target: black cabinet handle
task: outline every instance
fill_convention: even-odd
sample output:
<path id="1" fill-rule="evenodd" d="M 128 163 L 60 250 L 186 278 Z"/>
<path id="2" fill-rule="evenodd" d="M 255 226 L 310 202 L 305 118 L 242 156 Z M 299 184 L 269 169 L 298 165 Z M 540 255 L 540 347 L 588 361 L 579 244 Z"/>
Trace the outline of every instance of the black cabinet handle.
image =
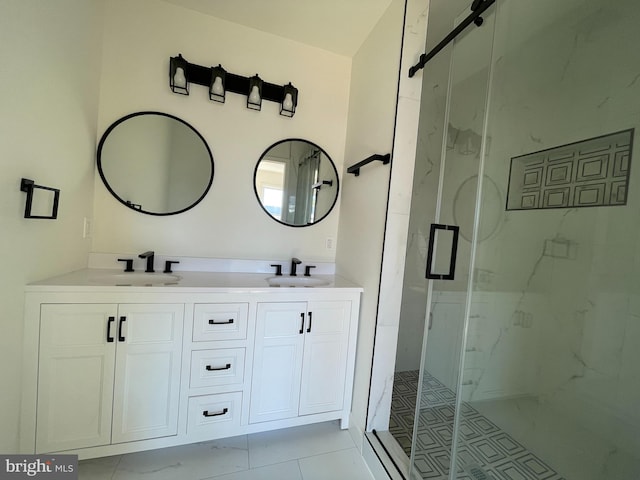
<path id="1" fill-rule="evenodd" d="M 220 412 L 214 413 L 209 413 L 209 411 L 207 410 L 203 411 L 203 416 L 207 417 L 220 416 L 225 414 L 228 412 L 228 408 L 222 408 L 224 409 Z"/>
<path id="2" fill-rule="evenodd" d="M 213 319 L 209 319 L 208 323 L 211 325 L 234 324 L 234 319 L 229 319 L 225 321 L 217 321 Z"/>
<path id="3" fill-rule="evenodd" d="M 109 318 L 108 316 L 107 329 L 107 336 L 106 340 L 109 344 L 110 343 L 114 342 L 114 338 L 111 334 L 111 327 L 114 322 L 115 322 L 115 318 L 114 316 L 110 316 Z"/>
<path id="4" fill-rule="evenodd" d="M 227 370 L 231 368 L 231 364 L 227 362 L 226 366 L 222 367 L 213 367 L 210 365 L 206 365 L 206 367 L 205 367 L 207 371 L 212 371 Z"/>
<path id="5" fill-rule="evenodd" d="M 125 316 L 121 316 L 119 321 L 118 332 L 118 340 L 119 342 L 123 342 L 125 341 L 125 337 L 122 334 L 122 330 L 123 324 L 126 320 L 126 318 Z"/>
<path id="6" fill-rule="evenodd" d="M 312 312 L 308 312 L 309 320 L 309 325 L 307 329 L 307 333 L 309 333 L 311 332 L 312 324 Z"/>
<path id="7" fill-rule="evenodd" d="M 425 278 L 429 279 L 444 280 L 454 280 L 455 274 L 455 269 L 457 254 L 457 250 L 459 231 L 459 227 L 454 225 L 431 224 L 429 241 L 428 245 L 427 262 Z M 453 236 L 450 261 L 449 270 L 448 274 L 436 274 L 432 272 L 433 264 L 433 260 L 435 237 L 436 230 L 444 230 L 453 232 Z"/>
<path id="8" fill-rule="evenodd" d="M 305 314 L 303 313 L 300 314 L 301 318 L 301 324 L 299 332 L 299 334 L 303 334 L 304 332 Z"/>

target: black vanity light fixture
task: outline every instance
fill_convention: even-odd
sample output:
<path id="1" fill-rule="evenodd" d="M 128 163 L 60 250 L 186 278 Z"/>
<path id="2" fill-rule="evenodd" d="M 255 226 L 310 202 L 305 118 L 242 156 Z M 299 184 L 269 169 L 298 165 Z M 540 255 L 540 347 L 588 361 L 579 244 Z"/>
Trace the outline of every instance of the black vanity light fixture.
<path id="1" fill-rule="evenodd" d="M 173 92 L 184 95 L 189 95 L 189 84 L 193 83 L 208 87 L 210 100 L 225 104 L 225 92 L 231 92 L 247 96 L 247 108 L 260 111 L 263 100 L 271 101 L 280 104 L 280 114 L 287 117 L 292 117 L 295 113 L 298 101 L 298 91 L 290 82 L 286 85 L 278 85 L 262 81 L 258 74 L 251 77 L 246 77 L 227 72 L 220 64 L 216 67 L 206 67 L 190 63 L 179 54 L 175 57 L 170 57 L 169 76 L 170 87 Z"/>
<path id="2" fill-rule="evenodd" d="M 173 92 L 184 95 L 189 95 L 189 80 L 187 75 L 188 67 L 188 62 L 180 55 L 177 57 L 172 57 L 170 64 L 170 87 Z"/>
<path id="3" fill-rule="evenodd" d="M 289 83 L 283 87 L 283 96 L 281 104 L 280 113 L 281 115 L 291 117 L 295 114 L 295 110 L 297 105 L 297 100 L 298 92 L 296 88 L 290 83 Z"/>
<path id="4" fill-rule="evenodd" d="M 249 87 L 247 93 L 247 108 L 255 110 L 261 110 L 262 100 L 263 93 L 262 92 L 264 83 L 257 74 L 249 79 Z"/>
<path id="5" fill-rule="evenodd" d="M 209 89 L 209 95 L 211 100 L 221 103 L 225 103 L 226 83 L 226 71 L 220 64 L 216 67 L 211 67 L 211 79 Z"/>

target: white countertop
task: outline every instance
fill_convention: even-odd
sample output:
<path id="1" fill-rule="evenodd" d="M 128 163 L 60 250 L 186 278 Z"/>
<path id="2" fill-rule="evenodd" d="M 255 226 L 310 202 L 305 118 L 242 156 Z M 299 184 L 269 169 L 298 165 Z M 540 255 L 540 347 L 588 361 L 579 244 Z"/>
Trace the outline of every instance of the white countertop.
<path id="1" fill-rule="evenodd" d="M 302 288 L 323 289 L 353 289 L 362 293 L 361 287 L 337 275 L 313 275 L 312 277 L 324 280 L 328 284 L 319 286 L 308 287 L 270 286 L 267 279 L 272 278 L 274 274 L 260 273 L 200 272 L 192 271 L 177 271 L 172 274 L 178 278 L 170 277 L 166 283 L 162 281 L 155 282 L 151 285 L 129 285 L 124 283 L 125 273 L 121 270 L 88 268 L 68 273 L 26 285 L 26 292 L 65 291 L 138 292 L 142 291 L 147 292 L 151 291 L 179 292 L 185 289 L 197 292 L 253 292 L 257 293 L 280 292 L 287 290 L 298 290 Z M 114 275 L 122 284 L 109 283 L 105 280 L 110 275 Z M 143 272 L 138 271 L 131 274 L 134 276 Z M 286 279 L 286 275 L 282 275 L 282 279 Z"/>

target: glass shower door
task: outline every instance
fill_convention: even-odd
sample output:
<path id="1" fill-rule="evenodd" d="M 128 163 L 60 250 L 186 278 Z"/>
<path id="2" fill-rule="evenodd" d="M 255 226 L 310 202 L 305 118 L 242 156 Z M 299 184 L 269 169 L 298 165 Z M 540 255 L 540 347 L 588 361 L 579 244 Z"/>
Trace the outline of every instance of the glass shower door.
<path id="1" fill-rule="evenodd" d="M 640 41 L 640 4 L 635 0 L 572 0 L 568 2 L 501 0 L 496 21 L 491 88 L 486 131 L 487 144 L 483 175 L 497 185 L 503 201 L 495 205 L 489 200 L 480 205 L 478 227 L 480 231 L 498 217 L 498 226 L 488 238 L 478 237 L 475 248 L 467 324 L 463 352 L 455 434 L 456 477 L 465 479 L 628 480 L 640 478 L 640 301 L 640 170 L 631 167 L 640 124 L 640 58 L 636 52 Z"/>
<path id="2" fill-rule="evenodd" d="M 432 80 L 436 68 L 448 67 L 448 83 L 443 124 L 439 128 L 443 133 L 442 150 L 438 164 L 439 178 L 434 222 L 430 225 L 424 224 L 420 228 L 425 237 L 426 271 L 422 274 L 430 281 L 427 288 L 426 326 L 418 387 L 418 395 L 411 453 L 411 478 L 436 479 L 448 478 L 454 453 L 455 423 L 460 408 L 458 399 L 466 385 L 459 373 L 466 329 L 465 321 L 469 304 L 468 291 L 471 271 L 478 184 L 490 191 L 494 186 L 486 179 L 481 182 L 483 153 L 487 146 L 483 143 L 494 29 L 495 7 L 490 7 L 482 16 L 484 21 L 481 27 L 471 26 L 424 69 L 423 95 L 433 95 L 441 85 L 435 86 Z M 443 121 L 423 108 L 420 129 L 426 135 L 437 128 L 428 122 Z M 469 4 L 449 28 L 470 15 Z M 491 234 L 490 227 L 479 232 L 482 237 Z M 496 192 L 489 192 L 490 197 L 495 201 Z M 431 105 L 428 98 L 422 105 Z"/>
<path id="3" fill-rule="evenodd" d="M 435 212 L 427 212 L 416 230 L 425 234 L 422 249 L 427 259 L 427 311 L 411 457 L 411 478 L 482 480 L 634 480 L 640 477 L 640 214 L 640 175 L 631 166 L 640 125 L 640 28 L 640 4 L 635 0 L 537 0 L 501 0 L 485 16 L 484 26 L 467 31 L 436 60 L 449 63 L 441 156 L 432 166 L 439 174 Z M 421 143 L 429 143 L 441 117 L 423 109 L 420 122 Z M 424 71 L 423 106 L 436 91 L 429 62 Z"/>

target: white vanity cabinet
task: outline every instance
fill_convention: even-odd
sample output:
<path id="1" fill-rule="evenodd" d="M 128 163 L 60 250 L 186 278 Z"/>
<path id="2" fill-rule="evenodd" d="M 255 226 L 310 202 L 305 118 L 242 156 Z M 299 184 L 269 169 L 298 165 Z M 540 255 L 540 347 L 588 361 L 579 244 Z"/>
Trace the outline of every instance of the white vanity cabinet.
<path id="1" fill-rule="evenodd" d="M 122 305 L 100 304 L 42 304 L 41 309 L 38 382 L 36 452 L 51 452 L 98 446 L 176 435 L 177 429 L 184 304 L 162 304 L 156 305 L 136 304 Z"/>
<path id="2" fill-rule="evenodd" d="M 338 419 L 343 429 L 349 426 L 361 288 L 340 279 L 323 288 L 268 287 L 265 275 L 194 274 L 192 282 L 187 271 L 182 276 L 181 283 L 155 287 L 82 284 L 82 278 L 104 278 L 103 272 L 79 272 L 26 288 L 20 452 L 25 453 L 70 453 L 84 459 L 147 450 Z"/>
<path id="3" fill-rule="evenodd" d="M 187 344 L 190 355 L 187 424 L 186 434 L 192 439 L 205 440 L 214 437 L 232 435 L 238 431 L 242 424 L 244 402 L 249 401 L 247 357 L 250 356 L 252 335 L 254 322 L 249 319 L 250 304 L 245 297 L 245 301 L 214 303 L 201 303 L 194 305 L 193 329 Z"/>
<path id="4" fill-rule="evenodd" d="M 351 301 L 316 301 L 312 302 L 293 302 L 259 303 L 257 308 L 256 334 L 254 355 L 253 378 L 251 389 L 250 423 L 255 423 L 341 410 L 344 399 L 348 350 L 349 344 Z"/>

